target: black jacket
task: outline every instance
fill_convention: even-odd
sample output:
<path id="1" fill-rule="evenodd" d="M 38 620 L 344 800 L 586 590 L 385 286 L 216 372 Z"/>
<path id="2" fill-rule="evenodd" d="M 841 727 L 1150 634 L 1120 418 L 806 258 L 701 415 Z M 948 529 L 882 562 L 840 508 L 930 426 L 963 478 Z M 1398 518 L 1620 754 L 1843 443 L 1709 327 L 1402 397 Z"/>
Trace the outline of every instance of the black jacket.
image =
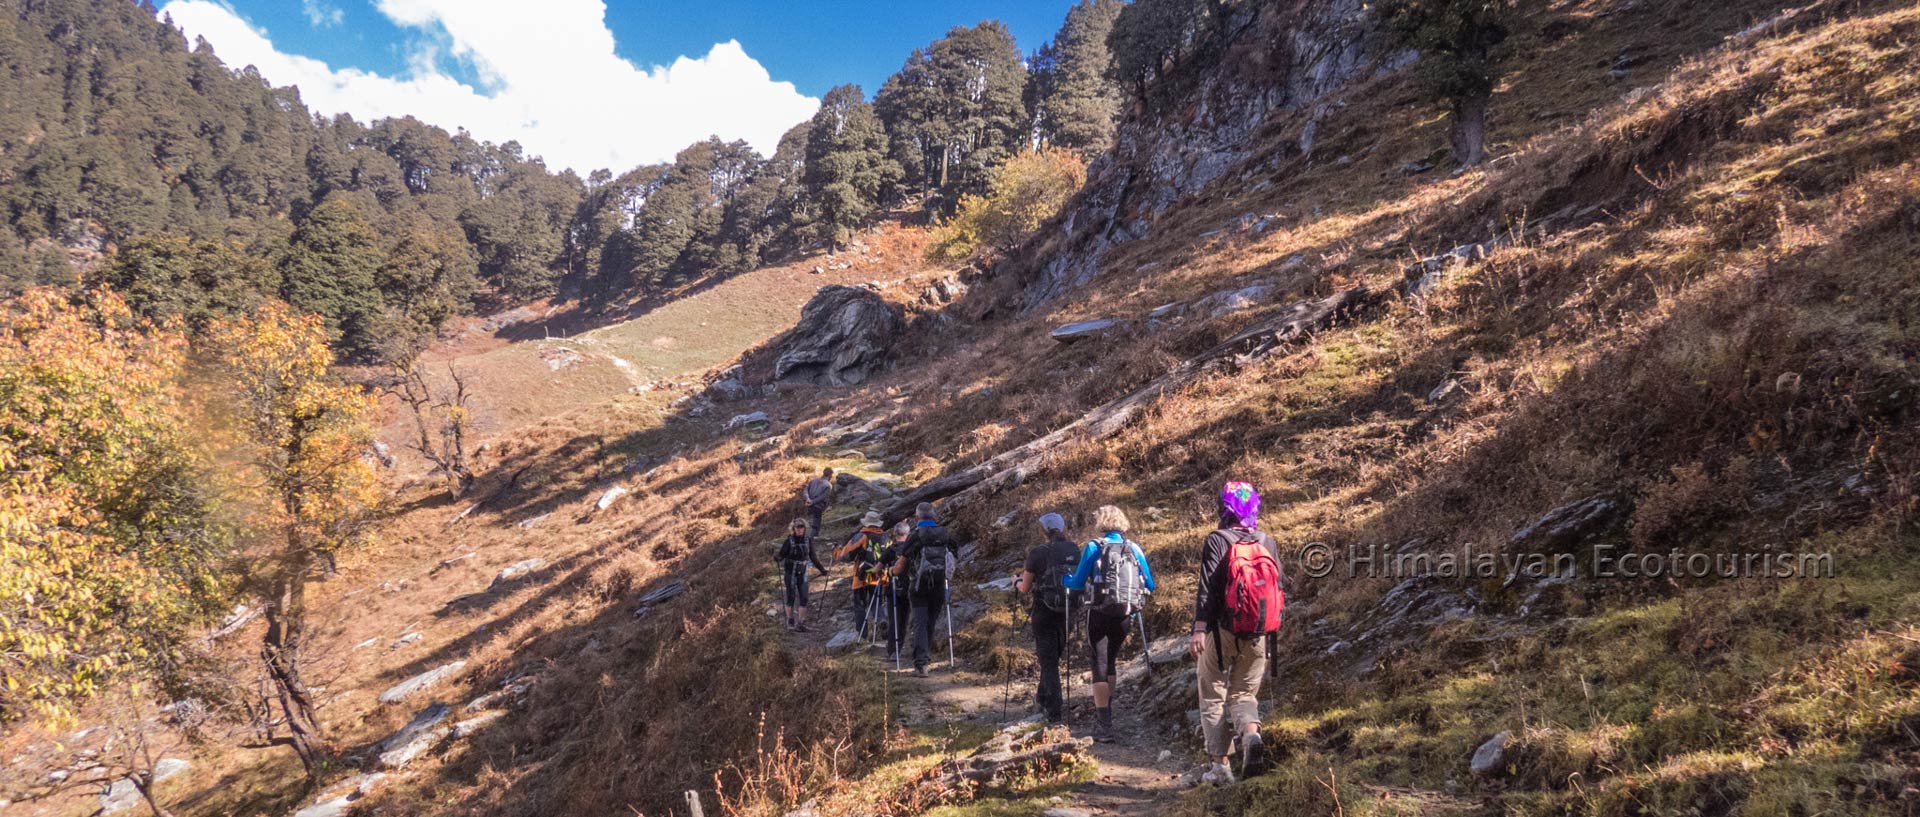
<path id="1" fill-rule="evenodd" d="M 828 573 L 827 569 L 821 562 L 811 545 L 810 539 L 805 536 L 797 536 L 790 534 L 781 543 L 775 555 L 775 561 L 784 565 L 791 562 L 810 562 L 823 574 Z"/>
<path id="2" fill-rule="evenodd" d="M 1203 541 L 1200 563 L 1199 586 L 1195 605 L 1194 633 L 1215 630 L 1226 613 L 1225 595 L 1228 578 L 1227 563 L 1233 544 L 1242 540 L 1255 540 L 1265 546 L 1275 559 L 1282 588 L 1286 586 L 1284 567 L 1281 563 L 1277 542 L 1265 533 L 1253 529 L 1236 528 L 1213 531 Z"/>

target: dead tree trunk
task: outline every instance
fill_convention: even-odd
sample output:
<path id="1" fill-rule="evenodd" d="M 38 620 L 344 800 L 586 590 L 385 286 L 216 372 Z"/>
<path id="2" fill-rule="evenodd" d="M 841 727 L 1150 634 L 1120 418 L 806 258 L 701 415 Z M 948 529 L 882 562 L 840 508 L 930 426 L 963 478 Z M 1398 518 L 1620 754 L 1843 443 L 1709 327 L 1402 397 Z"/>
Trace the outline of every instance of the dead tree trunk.
<path id="1" fill-rule="evenodd" d="M 933 480 L 908 493 L 889 509 L 889 519 L 904 518 L 919 503 L 945 499 L 944 508 L 949 512 L 1023 483 L 1026 479 L 1052 466 L 1068 443 L 1075 440 L 1099 440 L 1115 435 L 1133 420 L 1140 410 L 1163 395 L 1187 386 L 1215 367 L 1234 361 L 1243 363 L 1258 359 L 1327 326 L 1373 300 L 1366 287 L 1358 287 L 1322 299 L 1298 302 L 1130 393 L 1089 411 L 1085 416 L 1049 434 L 963 470 Z"/>

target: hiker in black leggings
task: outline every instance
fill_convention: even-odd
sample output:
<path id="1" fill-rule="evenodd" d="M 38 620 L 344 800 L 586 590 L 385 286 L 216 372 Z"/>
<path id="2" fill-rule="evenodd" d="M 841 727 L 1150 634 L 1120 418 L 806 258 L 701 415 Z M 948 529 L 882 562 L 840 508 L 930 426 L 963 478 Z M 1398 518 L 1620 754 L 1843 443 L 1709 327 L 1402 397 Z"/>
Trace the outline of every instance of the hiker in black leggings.
<path id="1" fill-rule="evenodd" d="M 810 562 L 824 576 L 828 574 L 827 568 L 821 563 L 812 547 L 809 527 L 807 519 L 794 519 L 790 535 L 783 540 L 776 554 L 776 562 L 782 566 L 788 627 L 796 632 L 809 632 L 804 622 L 808 602 L 808 579 L 807 568 Z"/>
<path id="2" fill-rule="evenodd" d="M 1093 527 L 1104 532 L 1102 537 L 1086 543 L 1078 567 L 1065 581 L 1067 589 L 1088 591 L 1087 621 L 1092 667 L 1092 687 L 1096 713 L 1095 740 L 1110 743 L 1116 739 L 1112 729 L 1112 706 L 1113 684 L 1119 653 L 1134 615 L 1140 610 L 1136 603 L 1144 603 L 1144 595 L 1134 603 L 1113 602 L 1113 589 L 1125 571 L 1117 559 L 1130 559 L 1137 569 L 1142 591 L 1149 595 L 1156 587 L 1144 553 L 1138 545 L 1124 537 L 1130 523 L 1121 510 L 1111 505 L 1096 509 Z"/>

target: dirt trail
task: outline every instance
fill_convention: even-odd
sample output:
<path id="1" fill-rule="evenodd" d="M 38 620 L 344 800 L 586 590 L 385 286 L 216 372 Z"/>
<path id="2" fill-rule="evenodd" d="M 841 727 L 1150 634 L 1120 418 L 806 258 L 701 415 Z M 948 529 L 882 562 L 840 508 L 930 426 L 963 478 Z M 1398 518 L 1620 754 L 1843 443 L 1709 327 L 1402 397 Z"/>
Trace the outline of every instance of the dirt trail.
<path id="1" fill-rule="evenodd" d="M 1099 767 L 1094 779 L 1079 785 L 1055 807 L 1083 810 L 1096 815 L 1142 816 L 1162 813 L 1181 788 L 1179 776 L 1194 764 L 1178 750 L 1161 759 L 1161 752 L 1170 748 L 1153 727 L 1128 706 L 1128 692 L 1119 690 L 1115 710 L 1115 743 L 1094 743 L 1091 752 Z M 894 677 L 908 704 L 899 716 L 911 724 L 934 724 L 968 720 L 1001 725 L 1021 720 L 1033 714 L 1034 678 L 1030 675 L 1009 678 L 968 670 L 962 658 L 958 669 L 947 665 L 944 643 L 936 643 L 935 659 L 927 679 L 912 677 L 910 660 L 904 660 Z M 831 638 L 854 625 L 848 570 L 837 565 L 831 578 L 816 578 L 810 606 L 810 633 L 790 635 L 798 643 L 823 651 Z M 1063 670 L 1075 678 L 1068 690 L 1069 727 L 1076 737 L 1092 734 L 1093 708 L 1084 670 L 1085 646 L 1083 638 L 1070 645 L 1069 662 Z M 840 650 L 843 654 L 884 656 L 884 639 L 877 649 L 861 644 Z M 944 624 L 935 631 L 936 642 L 945 641 Z"/>

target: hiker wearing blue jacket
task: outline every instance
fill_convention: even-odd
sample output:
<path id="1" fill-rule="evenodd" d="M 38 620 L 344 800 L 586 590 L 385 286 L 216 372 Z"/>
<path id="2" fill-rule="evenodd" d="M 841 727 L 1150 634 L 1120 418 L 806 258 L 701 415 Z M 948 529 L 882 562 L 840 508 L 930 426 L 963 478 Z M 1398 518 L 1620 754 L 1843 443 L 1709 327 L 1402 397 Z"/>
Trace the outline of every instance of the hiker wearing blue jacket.
<path id="1" fill-rule="evenodd" d="M 1094 528 L 1103 532 L 1101 537 L 1085 544 L 1076 570 L 1064 582 L 1069 590 L 1084 591 L 1087 599 L 1087 628 L 1092 658 L 1093 692 L 1097 718 L 1094 738 L 1101 742 L 1114 742 L 1111 701 L 1118 656 L 1133 616 L 1144 608 L 1145 599 L 1156 587 L 1146 556 L 1138 544 L 1124 536 L 1131 525 L 1121 509 L 1107 504 L 1094 511 Z"/>

